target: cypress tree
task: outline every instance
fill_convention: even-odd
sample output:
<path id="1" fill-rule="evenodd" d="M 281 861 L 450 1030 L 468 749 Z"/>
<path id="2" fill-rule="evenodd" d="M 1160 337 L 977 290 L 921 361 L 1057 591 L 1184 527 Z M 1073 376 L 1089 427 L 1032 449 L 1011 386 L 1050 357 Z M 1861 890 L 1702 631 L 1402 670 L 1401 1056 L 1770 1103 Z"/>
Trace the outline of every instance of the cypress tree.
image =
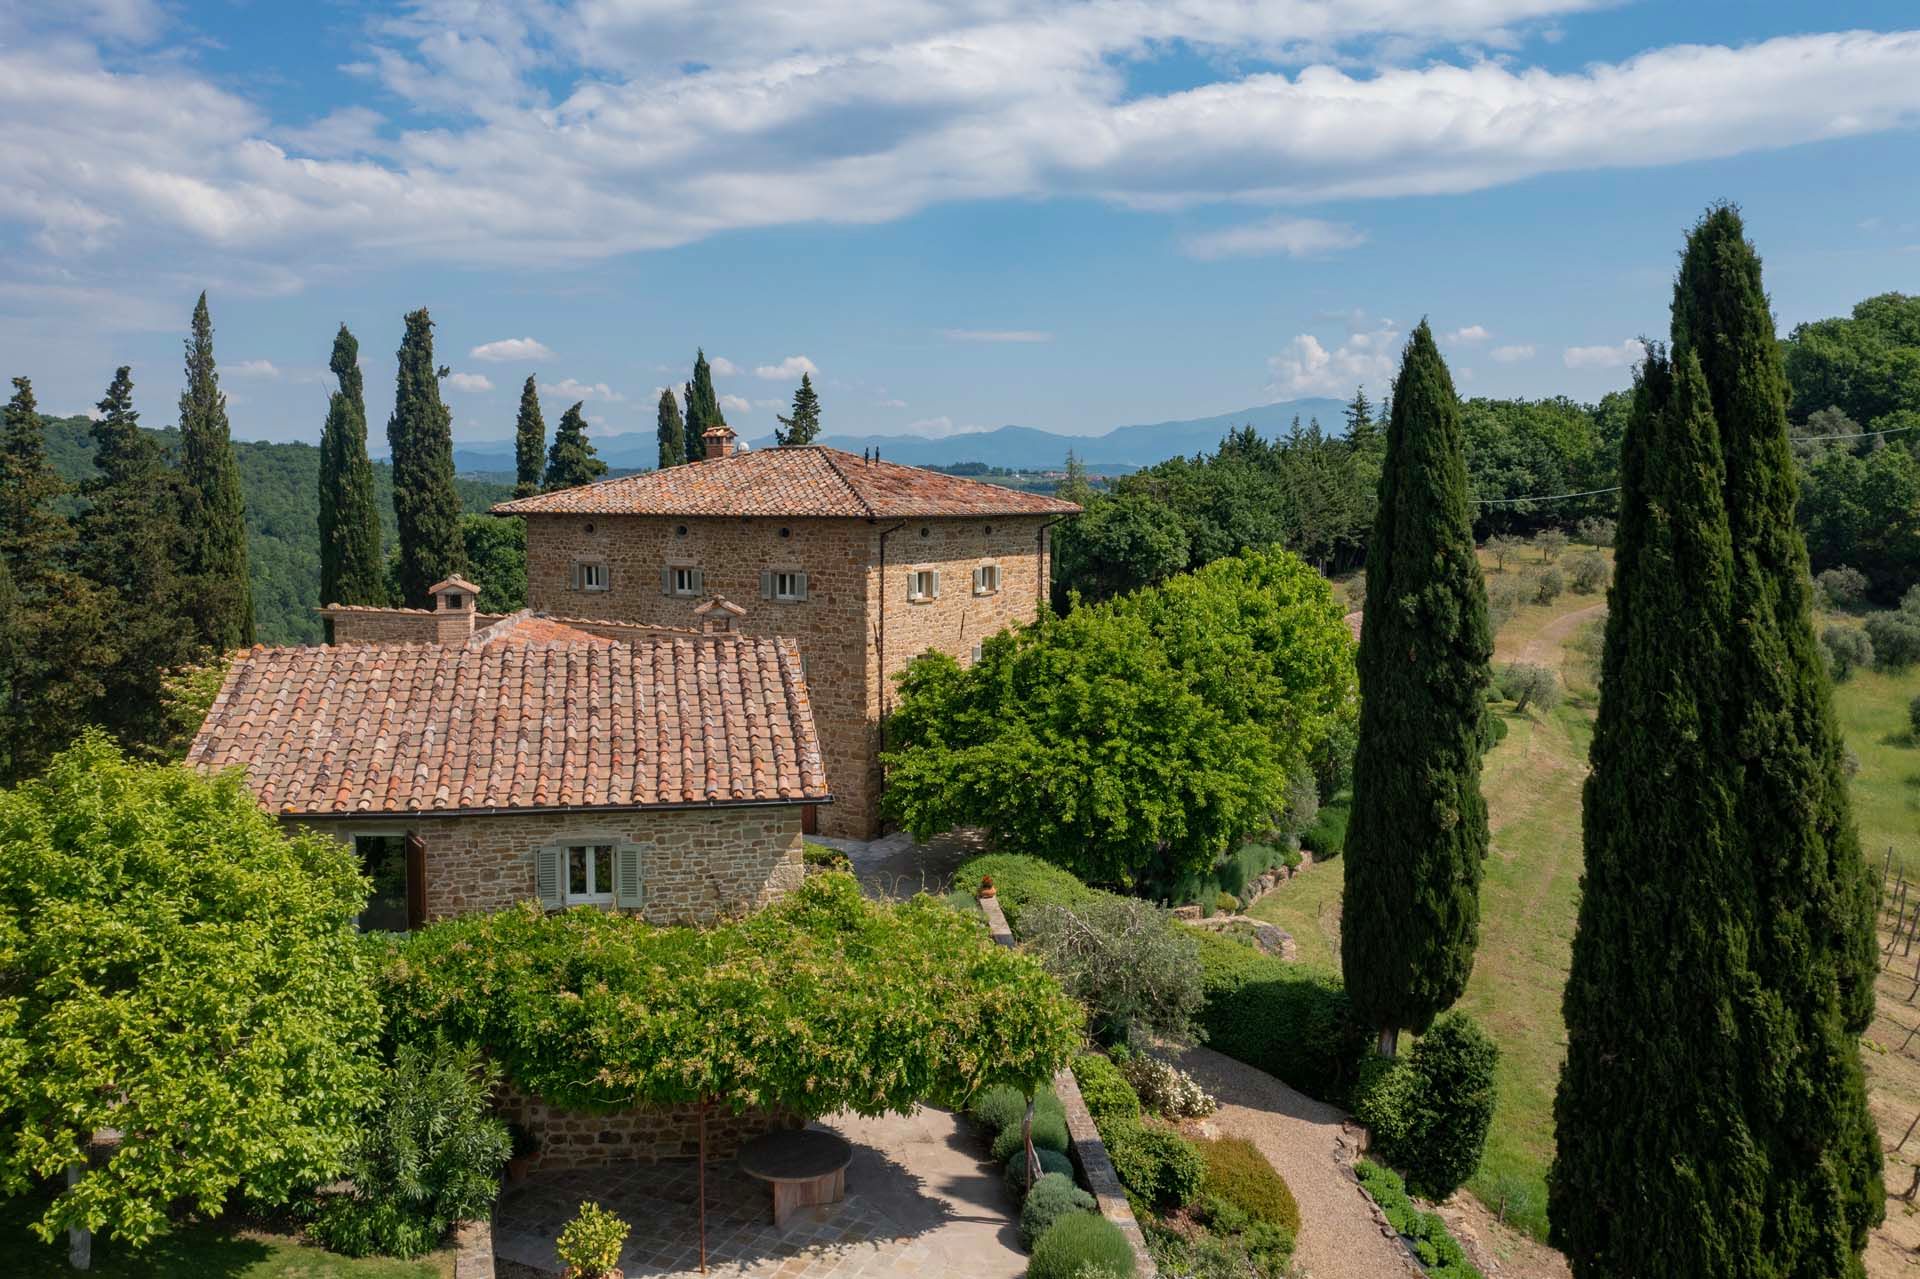
<path id="1" fill-rule="evenodd" d="M 319 527 L 321 544 L 321 603 L 383 605 L 387 597 L 378 512 L 375 504 L 373 468 L 367 450 L 367 427 L 362 374 L 358 365 L 358 342 L 343 323 L 338 330 L 329 363 L 339 385 L 331 396 L 321 442 Z"/>
<path id="2" fill-rule="evenodd" d="M 516 465 L 516 483 L 514 494 L 516 498 L 530 496 L 541 491 L 542 460 L 546 450 L 546 432 L 534 376 L 529 375 L 523 387 L 516 424 L 515 443 Z"/>
<path id="3" fill-rule="evenodd" d="M 181 468 L 184 490 L 183 517 L 188 537 L 186 565 L 191 584 L 188 598 L 203 643 L 224 652 L 253 643 L 254 627 L 244 500 L 230 435 L 225 396 L 219 389 L 210 315 L 204 290 L 195 305 L 190 336 L 186 341 L 185 386 L 180 398 Z"/>
<path id="4" fill-rule="evenodd" d="M 30 379 L 12 378 L 13 393 L 0 426 L 0 560 L 7 564 L 14 589 L 23 597 L 33 595 L 59 574 L 71 529 L 55 505 L 67 488 L 48 462 L 43 428 Z"/>
<path id="5" fill-rule="evenodd" d="M 464 547 L 460 529 L 460 502 L 454 482 L 450 413 L 440 397 L 439 380 L 445 371 L 434 364 L 431 318 L 426 309 L 407 314 L 405 335 L 399 349 L 395 404 L 388 427 L 399 543 L 398 582 L 403 606 L 429 607 L 428 588 L 438 581 L 466 570 Z"/>
<path id="6" fill-rule="evenodd" d="M 1482 577 L 1475 554 L 1457 396 L 1428 326 L 1423 320 L 1408 342 L 1393 395 L 1376 521 L 1368 550 L 1366 607 L 1358 665 L 1362 705 L 1354 773 L 1354 802 L 1347 840 L 1341 951 L 1347 989 L 1359 1014 L 1380 1032 L 1380 1051 L 1391 1056 L 1401 1028 L 1421 1032 L 1464 991 L 1478 940 L 1478 892 L 1488 840 L 1487 813 L 1479 782 L 1486 740 L 1484 703 L 1492 645 Z"/>
<path id="7" fill-rule="evenodd" d="M 98 406 L 100 415 L 91 426 L 96 474 L 81 489 L 88 503 L 77 524 L 78 560 L 87 581 L 106 593 L 103 635 L 106 663 L 99 672 L 100 697 L 87 718 L 103 726 L 130 748 L 153 748 L 169 734 L 162 702 L 162 678 L 168 671 L 191 663 L 200 654 L 192 621 L 185 611 L 183 565 L 188 535 L 182 522 L 180 478 L 167 464 L 157 439 L 138 427 L 129 368 L 122 365 Z"/>
<path id="8" fill-rule="evenodd" d="M 693 377 L 685 386 L 686 417 L 685 424 L 686 460 L 693 463 L 705 459 L 704 431 L 710 427 L 726 424 L 712 381 L 711 369 L 702 349 L 698 349 Z"/>
<path id="9" fill-rule="evenodd" d="M 657 412 L 658 469 L 664 469 L 686 462 L 686 433 L 679 409 L 671 389 L 662 389 Z"/>
<path id="10" fill-rule="evenodd" d="M 794 394 L 791 417 L 775 415 L 781 426 L 775 430 L 776 442 L 780 447 L 795 447 L 810 444 L 819 432 L 819 401 L 808 374 L 803 372 L 801 383 Z"/>
<path id="11" fill-rule="evenodd" d="M 1690 615 L 1678 570 L 1645 552 L 1678 523 L 1648 499 L 1643 529 L 1621 524 L 1615 589 L 1630 615 L 1610 621 L 1600 726 L 1594 742 L 1587 822 L 1588 873 L 1566 1005 L 1570 1049 L 1555 1109 L 1560 1127 L 1551 1202 L 1554 1235 L 1581 1279 L 1645 1274 L 1859 1276 L 1867 1233 L 1883 1214 L 1879 1141 L 1867 1109 L 1857 1041 L 1871 1020 L 1877 957 L 1872 883 L 1853 827 L 1827 677 L 1814 646 L 1805 547 L 1793 522 L 1794 476 L 1787 431 L 1785 381 L 1757 258 L 1733 209 L 1714 208 L 1691 232 L 1674 292 L 1674 420 L 1712 441 L 1712 455 L 1690 466 L 1718 487 L 1728 533 L 1718 614 Z M 1623 480 L 1646 490 L 1687 483 L 1687 457 L 1634 456 L 1631 427 Z M 1666 780 L 1662 746 L 1693 772 Z M 1634 616 L 1633 597 L 1656 601 Z"/>
<path id="12" fill-rule="evenodd" d="M 547 464 L 544 487 L 548 491 L 569 488 L 591 482 L 607 474 L 607 464 L 599 458 L 586 434 L 586 423 L 582 415 L 583 404 L 577 401 L 564 414 L 556 430 Z"/>

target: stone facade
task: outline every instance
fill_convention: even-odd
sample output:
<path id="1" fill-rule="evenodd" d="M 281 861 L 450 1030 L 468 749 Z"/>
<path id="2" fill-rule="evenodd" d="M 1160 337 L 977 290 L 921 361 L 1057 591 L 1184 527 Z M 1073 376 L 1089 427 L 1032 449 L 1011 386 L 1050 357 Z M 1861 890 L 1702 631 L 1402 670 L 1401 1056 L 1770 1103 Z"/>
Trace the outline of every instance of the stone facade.
<path id="1" fill-rule="evenodd" d="M 866 839 L 878 831 L 880 721 L 890 706 L 894 676 L 921 652 L 936 648 L 967 664 L 985 636 L 1035 617 L 1050 575 L 1049 518 L 1030 515 L 923 518 L 887 521 L 804 516 L 741 518 L 532 513 L 527 522 L 529 606 L 557 616 L 607 618 L 657 626 L 692 627 L 695 605 L 716 594 L 747 608 L 734 626 L 745 634 L 791 636 L 800 647 L 834 804 L 820 811 L 820 829 L 827 834 Z M 805 572 L 806 599 L 788 602 L 763 597 L 763 572 Z M 939 573 L 939 595 L 923 601 L 908 600 L 908 574 L 922 570 Z M 605 590 L 579 590 L 579 563 L 605 566 Z M 998 568 L 998 589 L 976 595 L 973 570 L 986 565 Z M 671 569 L 698 569 L 698 589 L 672 593 Z"/>
<path id="2" fill-rule="evenodd" d="M 693 1103 L 662 1107 L 643 1107 L 611 1113 L 591 1113 L 562 1109 L 507 1082 L 495 1103 L 499 1115 L 524 1127 L 540 1145 L 528 1170 L 594 1167 L 620 1161 L 651 1163 L 699 1155 L 699 1106 Z M 770 1131 L 805 1127 L 805 1120 L 796 1112 L 781 1108 L 748 1110 L 737 1114 L 722 1104 L 709 1107 L 706 1124 L 709 1160 L 730 1158 L 747 1141 Z"/>
<path id="3" fill-rule="evenodd" d="M 501 909 L 536 897 L 534 851 L 553 843 L 634 843 L 642 846 L 643 918 L 655 924 L 702 924 L 752 913 L 798 887 L 804 877 L 800 809 L 795 805 L 747 805 L 684 809 L 629 809 L 601 812 L 527 812 L 494 814 L 305 818 L 298 822 L 347 841 L 354 835 L 419 833 L 425 844 L 425 907 L 428 920 Z"/>
<path id="4" fill-rule="evenodd" d="M 331 642 L 337 644 L 385 644 L 398 643 L 431 644 L 440 642 L 440 622 L 432 610 L 335 605 L 315 610 L 331 628 Z M 492 625 L 506 615 L 477 613 L 473 617 L 473 627 L 477 629 Z"/>

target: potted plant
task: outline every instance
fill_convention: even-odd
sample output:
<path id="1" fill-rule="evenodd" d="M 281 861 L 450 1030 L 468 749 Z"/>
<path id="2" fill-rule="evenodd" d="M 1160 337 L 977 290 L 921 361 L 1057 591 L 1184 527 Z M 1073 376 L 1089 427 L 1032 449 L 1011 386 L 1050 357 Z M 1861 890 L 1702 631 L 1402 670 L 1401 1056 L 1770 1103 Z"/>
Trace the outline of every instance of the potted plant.
<path id="1" fill-rule="evenodd" d="M 998 894 L 990 875 L 983 875 L 977 896 L 981 899 L 993 898 Z"/>
<path id="2" fill-rule="evenodd" d="M 509 1179 L 517 1182 L 524 1179 L 531 1170 L 532 1166 L 540 1151 L 540 1142 L 531 1131 L 517 1121 L 509 1121 L 507 1126 L 511 1140 L 511 1155 L 507 1165 Z"/>
<path id="3" fill-rule="evenodd" d="M 623 1279 L 623 1272 L 617 1267 L 622 1247 L 630 1231 L 629 1225 L 591 1200 L 582 1203 L 577 1216 L 562 1229 L 557 1241 L 557 1253 L 564 1266 L 564 1279 Z"/>

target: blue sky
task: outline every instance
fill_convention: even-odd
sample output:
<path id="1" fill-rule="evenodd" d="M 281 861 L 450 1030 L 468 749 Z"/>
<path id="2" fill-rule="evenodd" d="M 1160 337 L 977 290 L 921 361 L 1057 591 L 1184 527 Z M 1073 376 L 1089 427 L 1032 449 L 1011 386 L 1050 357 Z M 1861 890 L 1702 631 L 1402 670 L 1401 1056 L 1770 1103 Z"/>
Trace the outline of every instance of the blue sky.
<path id="1" fill-rule="evenodd" d="M 1090 0 L 848 0 L 815 9 L 760 0 L 471 0 L 283 5 L 241 0 L 75 0 L 59 7 L 0 0 L 0 373 L 31 376 L 46 410 L 82 411 L 127 361 L 148 423 L 171 421 L 185 322 L 198 289 L 209 289 L 237 437 L 317 439 L 331 336 L 342 319 L 360 336 L 376 430 L 386 417 L 402 314 L 424 304 L 434 314 L 458 440 L 507 437 L 523 378 L 537 376 L 550 424 L 576 398 L 598 432 L 650 430 L 659 387 L 684 381 L 696 344 L 716 358 L 735 427 L 762 435 L 804 368 L 815 369 L 828 430 L 938 433 L 1016 423 L 1078 433 L 1385 384 L 1408 325 L 1430 316 L 1465 394 L 1595 396 L 1626 383 L 1631 339 L 1664 331 L 1671 267 L 1686 225 L 1714 199 L 1743 205 L 1782 325 L 1838 313 L 1872 292 L 1920 289 L 1920 37 L 1911 4 L 1606 3 L 1595 0 Z"/>

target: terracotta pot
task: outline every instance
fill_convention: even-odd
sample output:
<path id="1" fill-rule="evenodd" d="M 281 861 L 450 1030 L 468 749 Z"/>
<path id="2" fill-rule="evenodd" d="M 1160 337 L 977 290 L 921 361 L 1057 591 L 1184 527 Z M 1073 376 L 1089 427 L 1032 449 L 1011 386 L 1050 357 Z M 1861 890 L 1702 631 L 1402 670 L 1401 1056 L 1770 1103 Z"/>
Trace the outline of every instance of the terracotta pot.
<path id="1" fill-rule="evenodd" d="M 997 895 L 997 891 L 990 876 L 983 876 L 977 896 L 981 899 L 993 898 Z"/>
<path id="2" fill-rule="evenodd" d="M 517 1182 L 524 1180 L 531 1172 L 532 1166 L 538 1157 L 538 1152 L 511 1157 L 507 1164 L 507 1172 L 510 1180 Z"/>

